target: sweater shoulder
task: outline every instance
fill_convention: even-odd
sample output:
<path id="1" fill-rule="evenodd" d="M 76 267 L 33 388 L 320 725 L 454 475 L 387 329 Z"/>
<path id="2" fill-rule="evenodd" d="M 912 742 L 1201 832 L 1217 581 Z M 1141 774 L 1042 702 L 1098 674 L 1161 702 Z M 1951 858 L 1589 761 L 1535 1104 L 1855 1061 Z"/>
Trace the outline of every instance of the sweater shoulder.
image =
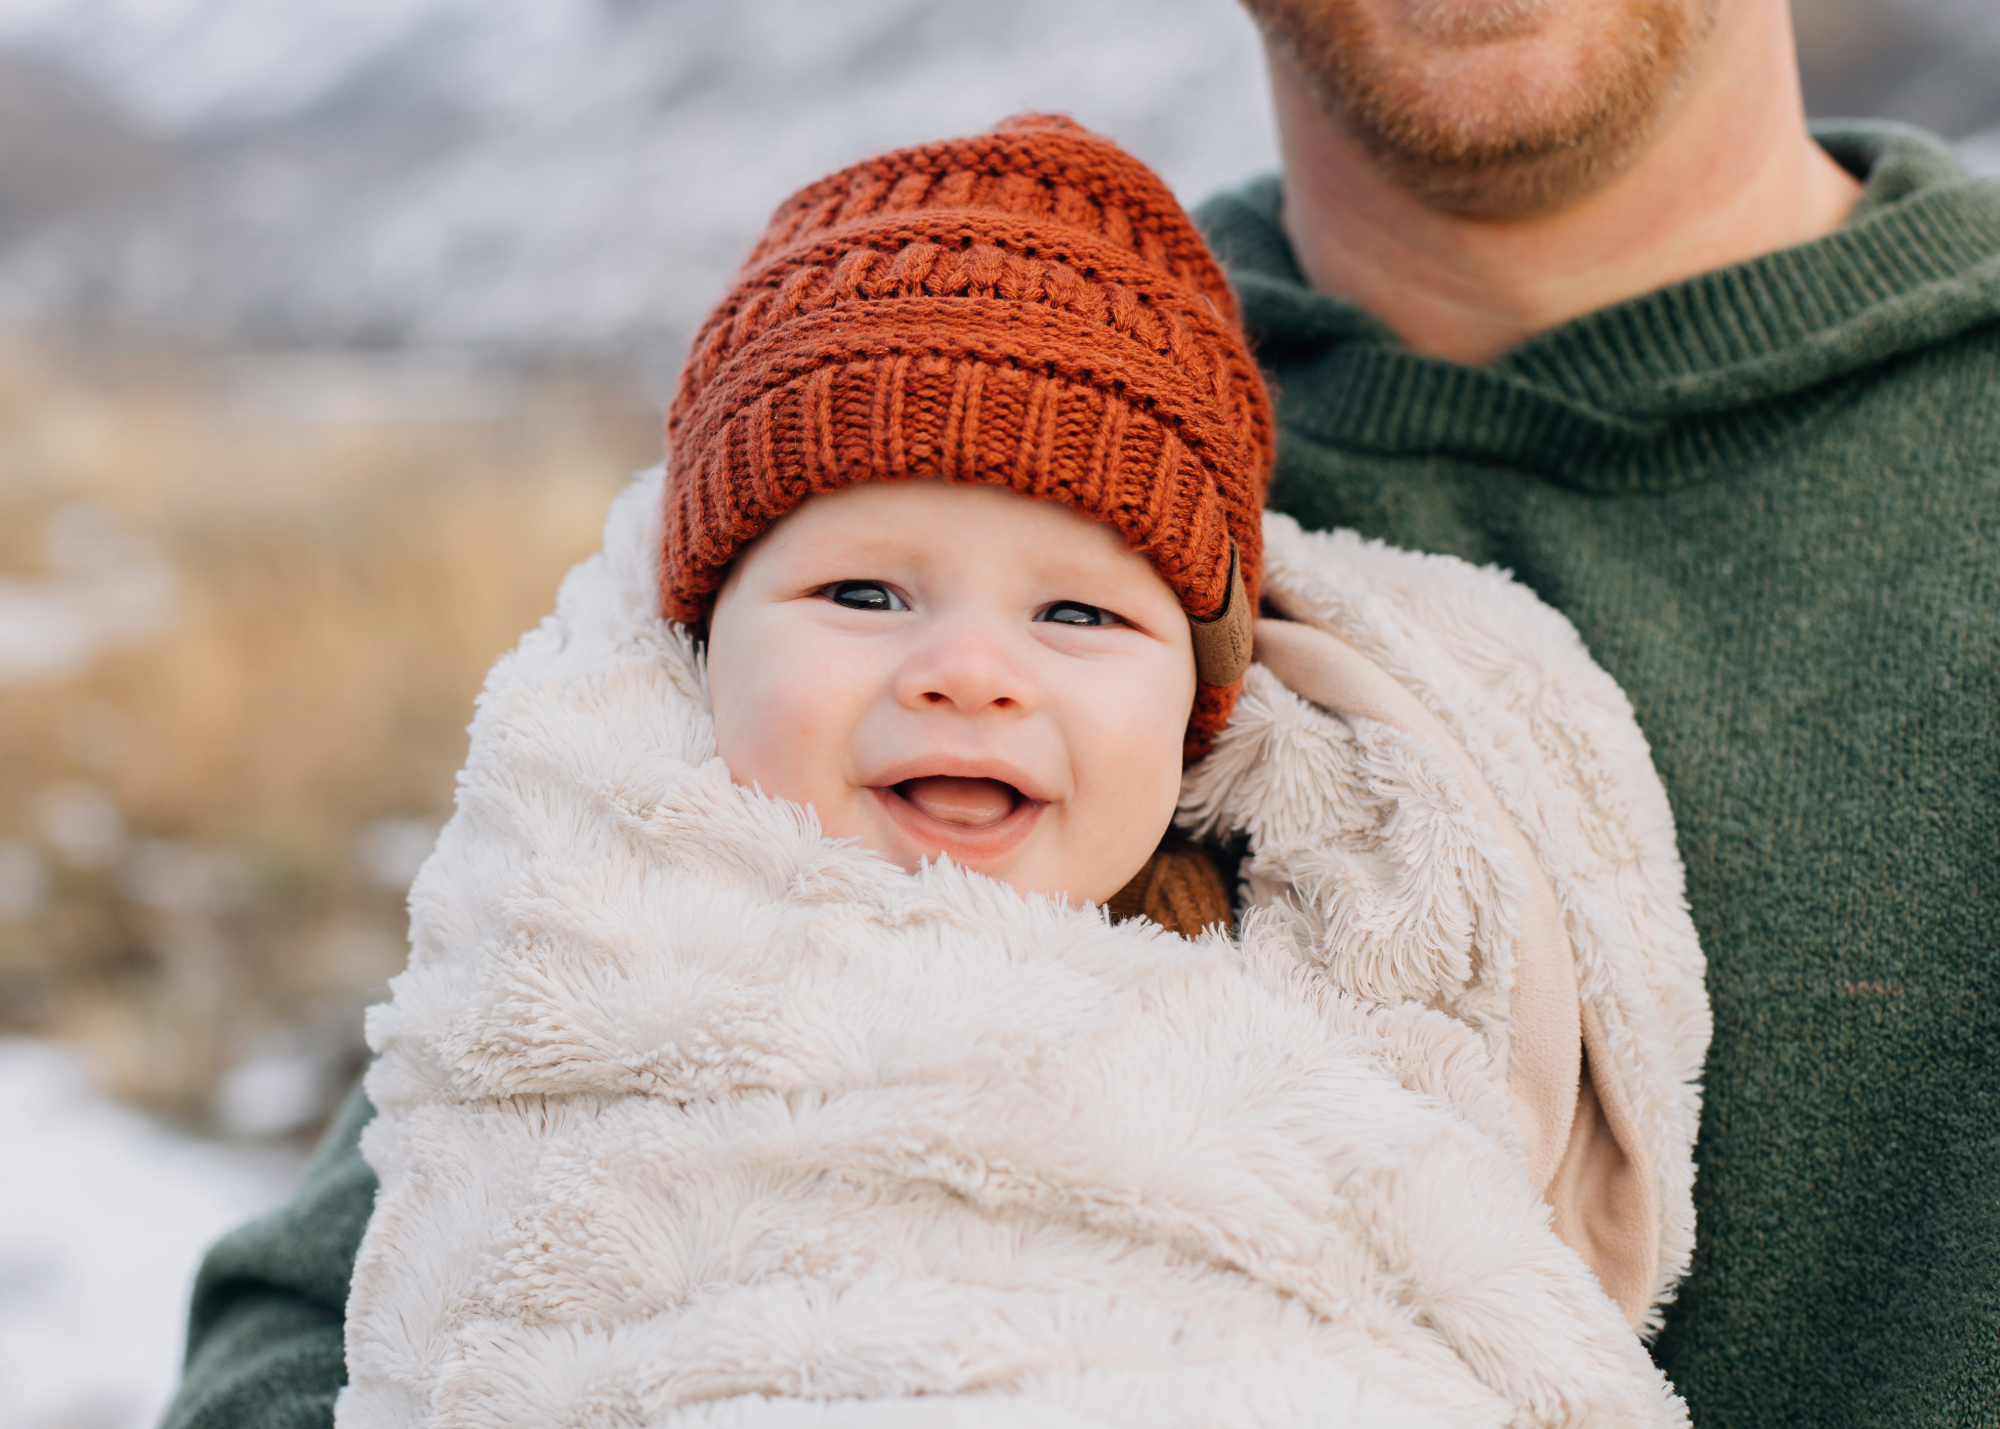
<path id="1" fill-rule="evenodd" d="M 291 1200 L 278 1210 L 232 1231 L 210 1249 L 198 1272 L 190 1309 L 187 1355 L 182 1382 L 163 1420 L 163 1429 L 198 1429 L 226 1425 L 234 1429 L 315 1429 L 332 1423 L 333 1401 L 346 1381 L 343 1342 L 345 1304 L 359 1245 L 376 1197 L 377 1178 L 360 1153 L 360 1133 L 376 1113 L 357 1082 L 331 1123 Z"/>

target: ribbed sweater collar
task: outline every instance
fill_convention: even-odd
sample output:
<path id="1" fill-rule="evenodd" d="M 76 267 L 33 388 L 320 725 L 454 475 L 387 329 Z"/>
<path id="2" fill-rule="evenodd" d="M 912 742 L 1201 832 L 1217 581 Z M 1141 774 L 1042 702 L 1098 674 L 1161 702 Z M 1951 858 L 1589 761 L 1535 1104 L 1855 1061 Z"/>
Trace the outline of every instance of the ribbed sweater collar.
<path id="1" fill-rule="evenodd" d="M 1286 432 L 1344 449 L 1387 455 L 1445 455 L 1524 468 L 1585 490 L 1658 491 L 1713 477 L 1782 444 L 1795 426 L 1887 362 L 2000 320 L 2000 185 L 1976 179 L 1936 139 L 1885 123 L 1817 128 L 1819 142 L 1866 185 L 1850 221 L 1830 236 L 1657 290 L 1542 333 L 1480 368 L 1414 354 L 1368 313 L 1308 288 L 1279 225 L 1280 180 L 1270 177 L 1208 203 L 1198 215 L 1238 287 L 1251 337 L 1275 382 Z"/>

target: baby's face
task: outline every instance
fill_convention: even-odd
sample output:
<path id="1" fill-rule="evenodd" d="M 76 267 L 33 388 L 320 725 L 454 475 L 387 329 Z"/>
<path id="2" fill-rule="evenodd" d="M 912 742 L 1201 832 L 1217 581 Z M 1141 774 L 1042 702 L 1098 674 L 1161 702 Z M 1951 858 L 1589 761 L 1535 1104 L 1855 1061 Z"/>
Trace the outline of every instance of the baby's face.
<path id="1" fill-rule="evenodd" d="M 711 617 L 708 668 L 719 752 L 737 783 L 814 808 L 826 833 L 853 839 L 908 869 L 941 855 L 1027 891 L 1104 902 L 1139 870 L 1168 826 L 1178 793 L 1182 743 L 1196 684 L 1188 621 L 1172 590 L 1114 530 L 1057 504 L 996 488 L 924 480 L 866 484 L 811 498 L 747 548 L 734 564 Z"/>

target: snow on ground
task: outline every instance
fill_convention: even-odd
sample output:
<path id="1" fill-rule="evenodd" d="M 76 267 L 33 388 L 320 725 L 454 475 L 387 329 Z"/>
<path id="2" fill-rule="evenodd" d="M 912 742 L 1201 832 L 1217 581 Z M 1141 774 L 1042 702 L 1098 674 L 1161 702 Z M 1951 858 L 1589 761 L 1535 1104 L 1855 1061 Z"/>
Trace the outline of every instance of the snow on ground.
<path id="1" fill-rule="evenodd" d="M 6 1174 L 0 1177 L 0 1429 L 146 1429 L 156 1422 L 178 1378 L 187 1296 L 196 1264 L 207 1245 L 229 1229 L 282 1201 L 301 1164 L 295 1153 L 219 1145 L 183 1135 L 93 1092 L 75 1055 L 58 1043 L 0 1038 L 0 1138 Z"/>
<path id="2" fill-rule="evenodd" d="M 171 618 L 175 587 L 174 572 L 159 553 L 121 528 L 115 516 L 95 506 L 74 504 L 58 510 L 47 524 L 46 555 L 51 577 L 35 580 L 0 575 L 0 685 L 62 677 L 80 671 L 103 648 L 141 640 L 157 632 Z"/>

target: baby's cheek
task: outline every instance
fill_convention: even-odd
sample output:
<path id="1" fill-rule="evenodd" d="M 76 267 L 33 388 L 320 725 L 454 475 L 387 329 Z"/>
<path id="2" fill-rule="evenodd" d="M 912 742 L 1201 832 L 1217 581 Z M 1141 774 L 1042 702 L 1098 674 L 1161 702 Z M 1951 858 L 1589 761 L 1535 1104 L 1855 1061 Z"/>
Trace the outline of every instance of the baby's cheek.
<path id="1" fill-rule="evenodd" d="M 1072 866 L 1088 874 L 1092 887 L 1071 890 L 1094 901 L 1105 901 L 1139 871 L 1168 831 L 1179 794 L 1185 711 L 1176 718 L 1180 684 L 1171 669 L 1142 672 L 1152 678 L 1128 679 L 1102 691 L 1102 701 L 1096 709 L 1081 711 L 1079 736 L 1071 741 L 1078 772 L 1079 816 L 1072 821 Z"/>
<path id="2" fill-rule="evenodd" d="M 712 687 L 717 723 L 717 749 L 735 783 L 814 809 L 823 830 L 834 837 L 857 837 L 851 796 L 844 777 L 847 748 L 854 722 L 851 676 L 809 643 L 790 647 L 773 640 L 759 651 L 736 651 L 756 658 L 725 666 L 723 688 Z"/>
<path id="3" fill-rule="evenodd" d="M 732 779 L 740 785 L 759 785 L 768 793 L 789 797 L 778 788 L 791 777 L 784 756 L 804 731 L 800 709 L 781 674 L 787 665 L 780 651 L 763 648 L 763 643 L 738 639 L 710 655 L 710 692 L 715 721 L 717 754 L 728 764 Z"/>
<path id="4" fill-rule="evenodd" d="M 802 800 L 810 798 L 810 773 L 816 763 L 817 743 L 824 733 L 822 722 L 815 719 L 811 702 L 780 682 L 760 681 L 717 702 L 717 751 L 729 767 L 732 779 L 741 785 L 755 784 L 774 797 Z"/>

